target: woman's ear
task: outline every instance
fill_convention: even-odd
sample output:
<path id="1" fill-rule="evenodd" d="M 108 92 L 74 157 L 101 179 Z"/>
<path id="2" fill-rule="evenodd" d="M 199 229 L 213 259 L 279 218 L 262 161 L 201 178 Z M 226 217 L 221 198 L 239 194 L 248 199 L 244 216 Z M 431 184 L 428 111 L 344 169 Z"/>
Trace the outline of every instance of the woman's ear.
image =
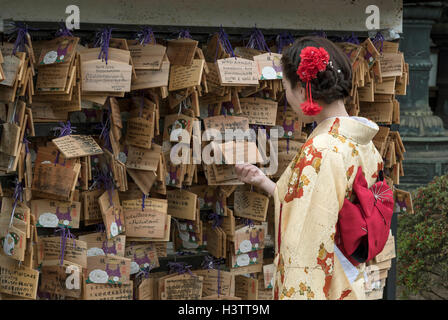
<path id="1" fill-rule="evenodd" d="M 306 91 L 305 89 L 299 81 L 295 87 L 294 94 L 299 103 L 301 103 L 305 101 L 306 99 Z"/>

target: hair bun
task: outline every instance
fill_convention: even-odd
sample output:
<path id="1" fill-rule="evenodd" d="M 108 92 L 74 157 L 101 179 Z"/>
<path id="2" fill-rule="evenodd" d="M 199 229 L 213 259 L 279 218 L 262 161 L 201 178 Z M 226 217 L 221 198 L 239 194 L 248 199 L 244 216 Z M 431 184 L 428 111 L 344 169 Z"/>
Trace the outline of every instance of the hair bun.
<path id="1" fill-rule="evenodd" d="M 338 75 L 334 68 L 328 67 L 327 69 L 322 72 L 319 73 L 317 77 L 318 83 L 318 89 L 321 90 L 325 90 L 329 89 L 337 84 L 338 80 Z"/>
<path id="2" fill-rule="evenodd" d="M 322 100 L 329 104 L 330 103 L 336 100 L 341 99 L 349 95 L 352 83 L 351 82 L 346 80 L 343 72 L 337 72 L 338 69 L 329 67 L 324 71 L 319 73 L 316 79 L 311 82 L 311 88 L 313 96 L 316 99 Z"/>
<path id="3" fill-rule="evenodd" d="M 313 100 L 320 100 L 328 104 L 336 100 L 343 99 L 349 95 L 352 87 L 352 76 L 351 63 L 349 59 L 341 49 L 328 39 L 319 37 L 304 37 L 297 40 L 288 48 L 283 52 L 282 59 L 282 66 L 284 75 L 290 82 L 293 89 L 299 81 L 302 85 L 302 87 L 306 87 L 306 82 L 301 81 L 297 71 L 302 59 L 301 54 L 302 50 L 308 46 L 317 47 L 323 47 L 330 56 L 330 61 L 325 69 L 317 73 L 317 77 L 311 80 L 309 83 Z"/>

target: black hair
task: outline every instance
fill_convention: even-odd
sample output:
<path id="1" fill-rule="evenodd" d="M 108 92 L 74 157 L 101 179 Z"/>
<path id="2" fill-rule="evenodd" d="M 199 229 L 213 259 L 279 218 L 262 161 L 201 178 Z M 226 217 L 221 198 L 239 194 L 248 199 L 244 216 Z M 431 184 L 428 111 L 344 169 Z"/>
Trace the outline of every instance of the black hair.
<path id="1" fill-rule="evenodd" d="M 328 64 L 326 70 L 318 73 L 317 78 L 310 81 L 313 100 L 321 100 L 328 104 L 332 102 L 349 96 L 352 88 L 352 73 L 351 62 L 345 53 L 335 44 L 326 38 L 313 36 L 308 36 L 297 39 L 290 47 L 284 49 L 281 60 L 283 71 L 283 76 L 290 81 L 292 88 L 295 88 L 300 81 L 304 89 L 306 84 L 302 82 L 296 72 L 301 60 L 300 55 L 302 49 L 308 46 L 323 47 L 329 53 L 331 64 Z"/>

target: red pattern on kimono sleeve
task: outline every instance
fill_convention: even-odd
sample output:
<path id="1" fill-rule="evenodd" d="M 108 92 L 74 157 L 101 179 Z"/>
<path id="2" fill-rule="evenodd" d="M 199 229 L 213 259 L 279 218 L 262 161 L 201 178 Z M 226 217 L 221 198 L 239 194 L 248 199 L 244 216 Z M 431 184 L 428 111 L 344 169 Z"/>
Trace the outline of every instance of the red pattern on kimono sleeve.
<path id="1" fill-rule="evenodd" d="M 304 193 L 304 187 L 310 183 L 309 179 L 303 173 L 304 167 L 311 166 L 315 169 L 316 173 L 319 173 L 322 157 L 322 153 L 315 148 L 312 143 L 312 138 L 307 142 L 307 146 L 301 150 L 299 157 L 294 165 L 293 172 L 290 178 L 287 192 L 284 198 L 285 202 L 289 202 L 296 198 L 301 198 Z"/>

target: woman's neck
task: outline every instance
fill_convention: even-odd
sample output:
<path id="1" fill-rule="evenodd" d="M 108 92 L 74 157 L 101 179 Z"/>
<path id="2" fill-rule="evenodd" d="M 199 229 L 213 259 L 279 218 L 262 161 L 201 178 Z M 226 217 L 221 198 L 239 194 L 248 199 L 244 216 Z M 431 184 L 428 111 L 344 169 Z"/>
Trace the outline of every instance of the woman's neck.
<path id="1" fill-rule="evenodd" d="M 330 104 L 319 103 L 323 108 L 321 112 L 312 119 L 318 124 L 326 119 L 333 117 L 347 117 L 349 116 L 346 110 L 344 103 L 342 99 L 334 101 Z"/>

